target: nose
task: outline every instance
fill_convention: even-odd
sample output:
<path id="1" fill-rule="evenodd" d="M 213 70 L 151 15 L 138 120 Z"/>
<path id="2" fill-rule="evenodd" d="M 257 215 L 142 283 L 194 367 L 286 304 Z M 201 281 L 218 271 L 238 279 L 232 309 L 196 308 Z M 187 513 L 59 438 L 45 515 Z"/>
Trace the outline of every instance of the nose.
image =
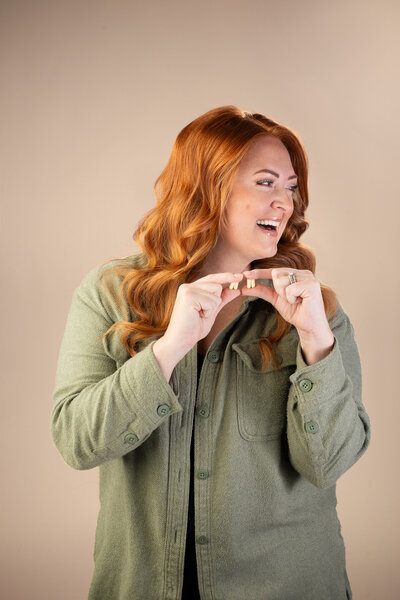
<path id="1" fill-rule="evenodd" d="M 276 185 L 273 191 L 272 198 L 272 203 L 274 207 L 281 207 L 285 210 L 290 210 L 293 206 L 293 200 L 294 192 L 282 186 Z"/>

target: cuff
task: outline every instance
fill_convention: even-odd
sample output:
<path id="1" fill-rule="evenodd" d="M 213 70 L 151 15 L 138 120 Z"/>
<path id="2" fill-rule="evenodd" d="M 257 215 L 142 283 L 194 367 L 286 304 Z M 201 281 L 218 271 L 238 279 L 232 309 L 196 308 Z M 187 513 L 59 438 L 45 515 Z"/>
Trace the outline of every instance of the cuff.
<path id="1" fill-rule="evenodd" d="M 134 395 L 134 409 L 137 414 L 137 422 L 142 423 L 146 431 L 149 426 L 154 429 L 173 414 L 178 412 L 182 412 L 183 408 L 179 402 L 177 396 L 164 376 L 153 352 L 152 348 L 156 340 L 153 340 L 143 349 L 124 363 L 123 376 L 121 380 L 121 386 L 127 398 Z"/>
<path id="2" fill-rule="evenodd" d="M 296 355 L 296 361 L 297 369 L 289 378 L 293 385 L 300 410 L 312 410 L 318 404 L 327 401 L 338 393 L 343 387 L 346 375 L 342 360 L 338 339 L 334 336 L 334 344 L 329 354 L 319 361 L 311 365 L 306 364 L 302 355 L 300 342 L 298 343 Z"/>

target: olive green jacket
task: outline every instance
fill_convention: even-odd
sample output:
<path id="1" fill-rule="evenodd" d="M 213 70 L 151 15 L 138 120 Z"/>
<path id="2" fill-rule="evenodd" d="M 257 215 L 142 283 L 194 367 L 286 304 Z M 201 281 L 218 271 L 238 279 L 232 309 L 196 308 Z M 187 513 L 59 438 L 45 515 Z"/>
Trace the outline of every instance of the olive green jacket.
<path id="1" fill-rule="evenodd" d="M 94 569 L 88 598 L 92 600 L 176 600 L 181 598 L 188 511 L 191 433 L 194 427 L 194 472 L 196 555 L 201 600 L 344 600 L 353 597 L 345 567 L 345 548 L 336 511 L 336 480 L 363 455 L 370 441 L 370 421 L 361 401 L 361 367 L 353 328 L 341 305 L 330 324 L 335 339 L 333 348 L 323 360 L 308 366 L 302 356 L 297 330 L 293 327 L 278 343 L 276 352 L 283 368 L 262 372 L 258 340 L 272 330 L 273 306 L 258 297 L 247 297 L 238 315 L 216 336 L 204 360 L 197 393 L 197 344 L 177 363 L 168 384 L 151 349 L 157 338 L 147 339 L 134 357 L 128 355 L 117 332 L 94 344 L 95 340 L 116 321 L 137 318 L 128 308 L 118 309 L 115 298 L 98 278 L 102 266 L 93 268 L 75 289 L 59 353 L 50 426 L 55 444 L 67 464 L 79 470 L 99 467 L 101 505 L 94 547 Z M 141 254 L 112 261 L 130 261 L 131 265 L 140 264 Z M 113 275 L 112 288 L 117 294 L 122 277 Z"/>

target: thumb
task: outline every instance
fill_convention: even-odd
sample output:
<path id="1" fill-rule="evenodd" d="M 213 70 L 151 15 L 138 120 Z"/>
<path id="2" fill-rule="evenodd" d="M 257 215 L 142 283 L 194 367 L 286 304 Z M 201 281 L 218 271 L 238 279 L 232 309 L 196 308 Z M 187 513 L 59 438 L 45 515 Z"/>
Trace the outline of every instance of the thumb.
<path id="1" fill-rule="evenodd" d="M 232 290 L 228 288 L 226 288 L 222 290 L 221 297 L 221 303 L 218 307 L 217 314 L 224 306 L 237 297 L 241 294 L 240 290 Z"/>
<path id="2" fill-rule="evenodd" d="M 272 288 L 266 285 L 261 284 L 257 284 L 255 288 L 242 288 L 242 294 L 246 296 L 250 295 L 252 296 L 256 296 L 270 303 L 275 307 L 276 303 L 279 298 L 279 296 L 276 291 Z"/>

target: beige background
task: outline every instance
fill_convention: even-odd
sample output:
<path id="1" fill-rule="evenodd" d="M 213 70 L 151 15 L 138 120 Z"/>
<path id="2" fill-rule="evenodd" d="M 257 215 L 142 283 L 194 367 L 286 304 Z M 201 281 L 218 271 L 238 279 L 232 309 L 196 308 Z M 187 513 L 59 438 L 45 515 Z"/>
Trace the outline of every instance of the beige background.
<path id="1" fill-rule="evenodd" d="M 154 204 L 152 185 L 167 161 L 175 136 L 188 122 L 213 107 L 228 104 L 263 113 L 295 130 L 304 142 L 310 161 L 310 227 L 302 239 L 317 253 L 317 278 L 333 286 L 354 325 L 363 367 L 364 402 L 373 424 L 370 450 L 337 482 L 338 511 L 346 546 L 349 577 L 356 600 L 399 598 L 400 588 L 398 557 L 399 517 L 398 445 L 399 399 L 394 387 L 398 371 L 398 318 L 397 247 L 399 208 L 399 3 L 395 0 L 334 1 L 199 1 L 137 2 L 125 0 L 2 1 L 1 6 L 1 283 L 2 448 L 1 535 L 1 596 L 7 600 L 80 600 L 86 597 L 92 570 L 92 555 L 98 507 L 98 470 L 75 471 L 65 464 L 52 442 L 49 424 L 57 356 L 74 288 L 90 269 L 108 259 L 136 252 L 131 236 L 140 217 Z"/>

